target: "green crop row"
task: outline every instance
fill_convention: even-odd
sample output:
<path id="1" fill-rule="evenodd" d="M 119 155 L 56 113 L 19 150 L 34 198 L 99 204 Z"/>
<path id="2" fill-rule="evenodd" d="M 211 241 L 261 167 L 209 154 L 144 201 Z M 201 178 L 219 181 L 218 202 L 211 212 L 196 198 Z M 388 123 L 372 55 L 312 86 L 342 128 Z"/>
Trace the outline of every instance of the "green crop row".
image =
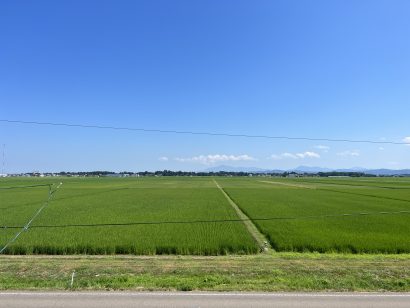
<path id="1" fill-rule="evenodd" d="M 228 220 L 237 220 L 238 216 L 211 178 L 203 177 L 149 177 L 143 178 L 88 178 L 0 179 L 0 187 L 50 183 L 63 180 L 64 184 L 50 204 L 33 223 L 31 228 L 20 236 L 5 252 L 11 254 L 176 254 L 210 255 L 255 253 L 260 250 L 242 222 Z M 327 179 L 311 178 L 290 179 L 263 177 L 243 178 L 229 177 L 216 179 L 226 192 L 266 237 L 276 251 L 300 251 L 370 253 L 410 253 L 410 180 L 390 178 L 331 178 Z M 26 189 L 0 190 L 0 226 L 23 226 L 44 202 L 49 194 L 46 186 Z M 0 247 L 13 237 L 18 229 L 0 228 Z"/>
<path id="2" fill-rule="evenodd" d="M 182 254 L 213 255 L 237 253 L 242 254 L 254 253 L 258 251 L 258 247 L 241 222 L 228 223 L 208 222 L 213 220 L 238 219 L 237 215 L 211 179 L 189 179 L 185 178 L 173 179 L 148 179 L 63 179 L 64 184 L 56 194 L 55 198 L 34 222 L 31 228 L 5 251 L 10 254 Z M 19 189 L 0 192 L 2 196 L 0 203 L 2 210 L 0 225 L 23 225 L 41 205 L 47 197 L 48 189 L 39 187 L 25 190 Z M 53 179 L 17 181 L 12 183 L 0 182 L 2 186 L 36 183 Z M 11 237 L 17 230 L 0 230 L 0 243 Z M 117 225 L 115 224 L 144 223 L 131 225 Z"/>
<path id="3" fill-rule="evenodd" d="M 402 189 L 391 189 L 379 187 L 387 185 L 382 181 L 373 180 L 372 186 L 367 184 L 363 188 L 363 180 L 339 179 L 318 180 L 314 179 L 291 179 L 266 178 L 257 180 L 226 180 L 222 182 L 225 190 L 247 215 L 252 219 L 264 218 L 269 217 L 286 219 L 262 220 L 253 221 L 270 242 L 275 250 L 282 251 L 352 252 L 357 253 L 410 253 L 410 184 L 400 179 L 396 181 L 390 178 L 387 184 L 392 187 L 398 187 Z M 365 212 L 369 215 L 358 215 Z M 358 214 L 350 216 L 342 214 Z"/>

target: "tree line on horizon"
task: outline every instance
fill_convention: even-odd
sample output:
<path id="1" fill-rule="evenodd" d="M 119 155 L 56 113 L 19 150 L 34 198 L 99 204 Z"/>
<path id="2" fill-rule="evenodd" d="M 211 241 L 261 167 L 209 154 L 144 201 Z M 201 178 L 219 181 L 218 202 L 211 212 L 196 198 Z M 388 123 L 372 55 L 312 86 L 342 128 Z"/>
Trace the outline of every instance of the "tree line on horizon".
<path id="1" fill-rule="evenodd" d="M 122 177 L 155 176 L 264 176 L 287 177 L 327 177 L 331 176 L 338 177 L 376 177 L 376 175 L 368 174 L 364 172 L 344 172 L 340 171 L 320 172 L 315 173 L 297 172 L 294 171 L 290 172 L 286 171 L 281 173 L 277 172 L 243 172 L 225 171 L 211 172 L 179 171 L 166 170 L 158 171 L 150 171 L 136 172 L 124 171 L 120 172 L 104 171 L 100 171 L 86 171 L 74 172 L 64 171 L 53 173 L 42 173 L 36 172 L 17 174 L 14 176 L 30 176 L 34 177 L 43 176 L 65 176 L 69 177 L 73 176 L 90 177 Z"/>

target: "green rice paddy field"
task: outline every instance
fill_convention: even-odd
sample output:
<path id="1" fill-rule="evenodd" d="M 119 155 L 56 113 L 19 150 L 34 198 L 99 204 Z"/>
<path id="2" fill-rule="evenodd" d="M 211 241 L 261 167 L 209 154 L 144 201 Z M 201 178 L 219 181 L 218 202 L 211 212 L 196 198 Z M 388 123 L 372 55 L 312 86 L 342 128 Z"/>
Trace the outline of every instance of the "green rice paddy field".
<path id="1" fill-rule="evenodd" d="M 41 206 L 47 198 L 48 187 L 3 189 L 9 187 L 64 182 L 48 206 L 33 222 L 31 227 L 6 249 L 6 254 L 180 254 L 209 255 L 258 253 L 260 248 L 231 205 L 211 177 L 147 177 L 145 178 L 0 178 L 0 248 L 20 230 L 11 228 L 23 226 Z M 218 177 L 214 179 L 266 237 L 276 251 L 298 251 L 376 253 L 410 253 L 410 178 L 306 178 L 290 179 L 267 177 Z"/>

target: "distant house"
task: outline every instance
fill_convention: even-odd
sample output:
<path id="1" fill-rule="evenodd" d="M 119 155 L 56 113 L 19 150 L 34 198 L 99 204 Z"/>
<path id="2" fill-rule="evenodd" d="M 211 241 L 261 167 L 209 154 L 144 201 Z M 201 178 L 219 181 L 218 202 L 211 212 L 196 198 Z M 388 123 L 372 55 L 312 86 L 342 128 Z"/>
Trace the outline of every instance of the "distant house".
<path id="1" fill-rule="evenodd" d="M 113 173 L 109 173 L 109 174 L 104 175 L 107 177 L 122 177 L 122 174 Z"/>

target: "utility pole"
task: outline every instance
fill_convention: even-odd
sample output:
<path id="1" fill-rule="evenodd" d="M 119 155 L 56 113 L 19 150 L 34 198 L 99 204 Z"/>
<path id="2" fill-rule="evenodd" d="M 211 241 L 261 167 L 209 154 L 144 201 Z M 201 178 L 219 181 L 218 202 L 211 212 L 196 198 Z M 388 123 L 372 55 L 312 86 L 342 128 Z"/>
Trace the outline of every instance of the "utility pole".
<path id="1" fill-rule="evenodd" d="M 3 144 L 2 155 L 2 166 L 1 175 L 4 176 L 5 176 L 5 144 Z"/>
<path id="2" fill-rule="evenodd" d="M 2 169 L 0 174 L 0 178 L 2 176 L 6 176 L 4 175 L 5 173 L 5 144 L 3 144 L 2 149 Z M 7 239 L 7 231 L 6 227 L 3 227 L 4 231 L 4 243 L 6 243 Z M 1 244 L 3 244 L 2 242 Z"/>

